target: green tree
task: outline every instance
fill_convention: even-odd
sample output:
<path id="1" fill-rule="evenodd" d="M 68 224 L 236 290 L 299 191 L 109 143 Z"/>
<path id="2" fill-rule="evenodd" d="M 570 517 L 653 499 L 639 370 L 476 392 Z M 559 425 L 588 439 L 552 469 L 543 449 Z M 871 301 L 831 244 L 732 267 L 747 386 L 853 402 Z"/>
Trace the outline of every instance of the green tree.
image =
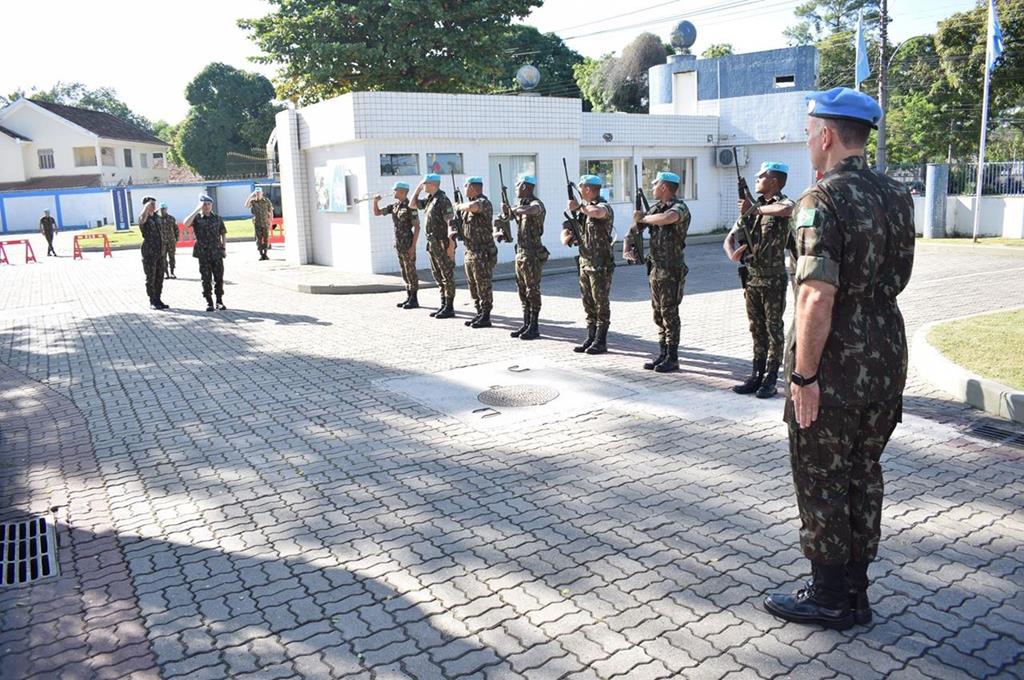
<path id="1" fill-rule="evenodd" d="M 722 57 L 734 54 L 733 46 L 727 42 L 722 44 L 713 44 L 707 48 L 701 53 L 701 57 L 706 59 Z"/>
<path id="2" fill-rule="evenodd" d="M 81 82 L 66 83 L 59 81 L 51 87 L 43 90 L 33 88 L 28 91 L 20 88 L 4 99 L 8 103 L 22 97 L 26 97 L 43 101 L 105 112 L 127 121 L 145 130 L 152 132 L 153 124 L 145 117 L 135 113 L 118 97 L 115 89 L 108 87 L 102 87 L 91 89 Z"/>
<path id="3" fill-rule="evenodd" d="M 653 66 L 666 63 L 665 44 L 653 33 L 642 33 L 624 48 L 621 56 L 613 61 L 611 67 L 605 69 L 604 82 L 606 97 L 613 111 L 637 113 L 646 113 L 648 106 L 648 70 Z"/>
<path id="4" fill-rule="evenodd" d="M 262 149 L 275 125 L 274 116 L 281 108 L 273 103 L 274 87 L 263 75 L 240 70 L 222 63 L 210 63 L 187 85 L 186 94 L 190 109 L 174 135 L 175 155 L 196 172 L 206 177 L 226 174 L 227 153 L 252 154 L 254 149 Z"/>
<path id="5" fill-rule="evenodd" d="M 277 87 L 279 97 L 301 103 L 311 103 L 355 90 L 421 91 L 428 92 L 486 92 L 507 77 L 509 29 L 515 19 L 523 18 L 543 0 L 269 0 L 275 10 L 266 16 L 238 21 L 264 53 L 254 61 L 280 66 Z"/>
<path id="6" fill-rule="evenodd" d="M 544 95 L 575 98 L 581 97 L 581 92 L 574 77 L 575 67 L 583 63 L 584 57 L 567 46 L 560 37 L 553 33 L 542 33 L 532 26 L 515 24 L 511 28 L 508 38 L 508 46 L 504 49 L 505 75 L 499 83 L 499 91 L 516 87 L 514 78 L 517 70 L 524 64 L 532 64 L 541 72 L 541 82 L 536 91 Z"/>
<path id="7" fill-rule="evenodd" d="M 879 0 L 809 0 L 795 8 L 794 13 L 800 20 L 797 24 L 785 30 L 784 34 L 789 40 L 791 45 L 807 45 L 814 44 L 836 33 L 854 32 L 860 11 L 864 11 L 865 28 L 876 28 L 879 20 Z"/>
<path id="8" fill-rule="evenodd" d="M 575 82 L 581 94 L 584 110 L 599 112 L 607 111 L 608 104 L 605 100 L 604 91 L 601 75 L 607 64 L 615 58 L 612 54 L 608 53 L 597 59 L 585 57 L 583 61 L 573 67 L 573 74 Z"/>

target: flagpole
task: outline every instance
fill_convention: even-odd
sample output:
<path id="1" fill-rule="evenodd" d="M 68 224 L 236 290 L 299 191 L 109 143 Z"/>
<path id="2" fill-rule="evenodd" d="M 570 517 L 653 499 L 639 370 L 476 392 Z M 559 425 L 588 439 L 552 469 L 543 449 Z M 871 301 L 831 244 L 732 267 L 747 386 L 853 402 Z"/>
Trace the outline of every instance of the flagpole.
<path id="1" fill-rule="evenodd" d="M 977 244 L 981 211 L 982 186 L 984 169 L 984 162 L 986 150 L 987 132 L 991 69 L 989 65 L 991 41 L 987 41 L 985 74 L 984 85 L 980 140 L 976 180 L 976 192 L 975 207 L 973 219 L 973 241 Z"/>

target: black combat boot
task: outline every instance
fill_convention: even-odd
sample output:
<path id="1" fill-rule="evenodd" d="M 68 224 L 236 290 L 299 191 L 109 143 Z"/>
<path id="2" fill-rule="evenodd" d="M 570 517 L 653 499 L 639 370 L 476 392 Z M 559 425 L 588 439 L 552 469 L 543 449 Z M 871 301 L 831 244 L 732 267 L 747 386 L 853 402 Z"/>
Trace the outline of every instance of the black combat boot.
<path id="1" fill-rule="evenodd" d="M 418 299 L 418 295 L 417 291 L 410 291 L 408 297 L 407 301 L 401 306 L 405 309 L 414 309 L 419 308 Z"/>
<path id="2" fill-rule="evenodd" d="M 411 294 L 408 290 L 407 292 L 407 296 L 403 301 L 396 304 L 396 307 L 401 308 L 405 308 L 405 306 L 409 301 Z"/>
<path id="3" fill-rule="evenodd" d="M 225 310 L 227 309 L 223 302 L 222 298 L 221 296 L 217 296 L 216 303 L 216 309 L 219 310 Z"/>
<path id="4" fill-rule="evenodd" d="M 520 337 L 528 328 L 530 323 L 531 313 L 529 310 L 524 308 L 523 315 L 523 324 L 517 329 L 511 332 L 510 336 L 514 338 Z"/>
<path id="5" fill-rule="evenodd" d="M 165 303 L 160 299 L 157 299 L 155 302 L 157 309 L 164 310 L 168 309 L 171 307 Z"/>
<path id="6" fill-rule="evenodd" d="M 159 304 L 158 303 L 155 299 L 151 298 L 150 299 L 150 308 L 154 310 L 159 310 L 160 308 Z"/>
<path id="7" fill-rule="evenodd" d="M 667 350 L 666 358 L 655 366 L 653 370 L 659 373 L 665 373 L 679 370 L 678 353 L 678 347 L 675 345 L 670 345 Z"/>
<path id="8" fill-rule="evenodd" d="M 663 340 L 659 341 L 660 350 L 659 355 L 650 361 L 644 363 L 642 367 L 646 370 L 652 370 L 666 359 L 667 353 L 667 346 L 665 341 Z"/>
<path id="9" fill-rule="evenodd" d="M 853 610 L 855 622 L 862 625 L 869 624 L 872 620 L 873 616 L 867 593 L 869 582 L 867 574 L 869 562 L 850 562 L 846 565 L 849 589 L 850 608 Z"/>
<path id="10" fill-rule="evenodd" d="M 573 351 L 577 353 L 584 353 L 592 346 L 595 340 L 596 332 L 596 327 L 593 325 L 588 325 L 587 330 L 587 338 L 581 345 L 573 347 Z"/>
<path id="11" fill-rule="evenodd" d="M 479 320 L 482 314 L 480 305 L 478 302 L 474 302 L 476 313 L 474 317 L 464 322 L 464 326 L 470 327 Z"/>
<path id="12" fill-rule="evenodd" d="M 445 307 L 447 302 L 446 298 L 442 297 L 440 306 L 435 310 L 430 313 L 430 317 L 436 317 Z"/>
<path id="13" fill-rule="evenodd" d="M 593 355 L 602 354 L 607 351 L 607 339 L 608 325 L 599 325 L 593 343 L 584 351 L 588 354 Z"/>
<path id="14" fill-rule="evenodd" d="M 846 630 L 854 625 L 854 614 L 850 608 L 850 598 L 847 576 L 846 565 L 819 564 L 812 564 L 812 578 L 810 584 L 792 594 L 774 593 L 766 597 L 764 601 L 765 607 L 769 613 L 783 620 L 798 623 L 817 624 L 834 630 Z"/>
<path id="15" fill-rule="evenodd" d="M 766 399 L 775 396 L 777 392 L 777 385 L 779 369 L 779 362 L 774 362 L 768 365 L 765 375 L 760 386 L 754 395 L 760 399 Z"/>
<path id="16" fill-rule="evenodd" d="M 435 318 L 440 319 L 453 318 L 455 314 L 453 306 L 454 302 L 454 298 L 446 298 L 443 307 L 437 314 Z"/>
<path id="17" fill-rule="evenodd" d="M 486 310 L 481 312 L 471 324 L 471 328 L 488 328 L 492 326 L 492 323 L 490 317 L 490 310 Z"/>
<path id="18" fill-rule="evenodd" d="M 539 311 L 532 311 L 530 314 L 529 323 L 525 331 L 519 336 L 521 340 L 530 340 L 538 338 L 540 335 L 538 326 L 539 320 Z"/>
<path id="19" fill-rule="evenodd" d="M 215 310 L 214 305 L 212 297 L 209 295 L 204 295 L 207 305 L 206 312 L 211 312 Z"/>
<path id="20" fill-rule="evenodd" d="M 754 393 L 759 389 L 764 378 L 765 370 L 765 360 L 762 358 L 754 357 L 751 374 L 742 384 L 731 387 L 732 391 L 738 394 L 750 394 Z"/>

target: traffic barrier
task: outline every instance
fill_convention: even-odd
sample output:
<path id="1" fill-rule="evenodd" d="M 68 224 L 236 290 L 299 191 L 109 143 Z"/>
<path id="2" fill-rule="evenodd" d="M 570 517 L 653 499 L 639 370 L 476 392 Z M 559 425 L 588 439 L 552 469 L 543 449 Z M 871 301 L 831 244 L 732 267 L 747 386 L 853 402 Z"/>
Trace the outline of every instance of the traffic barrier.
<path id="1" fill-rule="evenodd" d="M 79 260 L 84 259 L 80 244 L 80 240 L 89 240 L 103 238 L 103 257 L 108 258 L 112 257 L 112 253 L 108 236 L 104 233 L 95 233 L 93 234 L 81 234 L 75 235 L 73 243 L 73 259 Z"/>
<path id="2" fill-rule="evenodd" d="M 31 245 L 31 242 L 27 239 L 17 239 L 15 240 L 0 241 L 0 264 L 10 264 L 5 246 L 16 245 L 25 245 L 25 263 L 38 263 Z"/>
<path id="3" fill-rule="evenodd" d="M 179 237 L 175 248 L 189 247 L 195 245 L 195 240 L 194 231 L 192 226 L 185 226 L 179 222 Z"/>
<path id="4" fill-rule="evenodd" d="M 284 218 L 278 217 L 271 220 L 270 232 L 268 242 L 272 244 L 277 243 L 284 243 L 285 239 L 283 219 Z"/>

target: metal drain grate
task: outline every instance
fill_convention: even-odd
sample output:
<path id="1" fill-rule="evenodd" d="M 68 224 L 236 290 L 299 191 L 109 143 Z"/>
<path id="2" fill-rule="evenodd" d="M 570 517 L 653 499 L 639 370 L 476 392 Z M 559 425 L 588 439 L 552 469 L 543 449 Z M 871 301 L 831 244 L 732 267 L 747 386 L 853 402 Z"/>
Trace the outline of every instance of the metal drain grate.
<path id="1" fill-rule="evenodd" d="M 524 385 L 502 386 L 496 385 L 478 395 L 478 400 L 486 405 L 494 407 L 526 407 L 546 404 L 559 396 L 559 392 L 553 388 L 541 385 Z"/>
<path id="2" fill-rule="evenodd" d="M 28 520 L 0 524 L 0 586 L 6 586 L 30 583 L 40 579 L 58 575 L 58 566 L 54 528 L 46 518 L 39 517 Z"/>
<path id="3" fill-rule="evenodd" d="M 987 423 L 972 424 L 965 432 L 970 435 L 983 440 L 997 443 L 1017 448 L 1024 449 L 1024 434 L 1004 427 Z"/>

